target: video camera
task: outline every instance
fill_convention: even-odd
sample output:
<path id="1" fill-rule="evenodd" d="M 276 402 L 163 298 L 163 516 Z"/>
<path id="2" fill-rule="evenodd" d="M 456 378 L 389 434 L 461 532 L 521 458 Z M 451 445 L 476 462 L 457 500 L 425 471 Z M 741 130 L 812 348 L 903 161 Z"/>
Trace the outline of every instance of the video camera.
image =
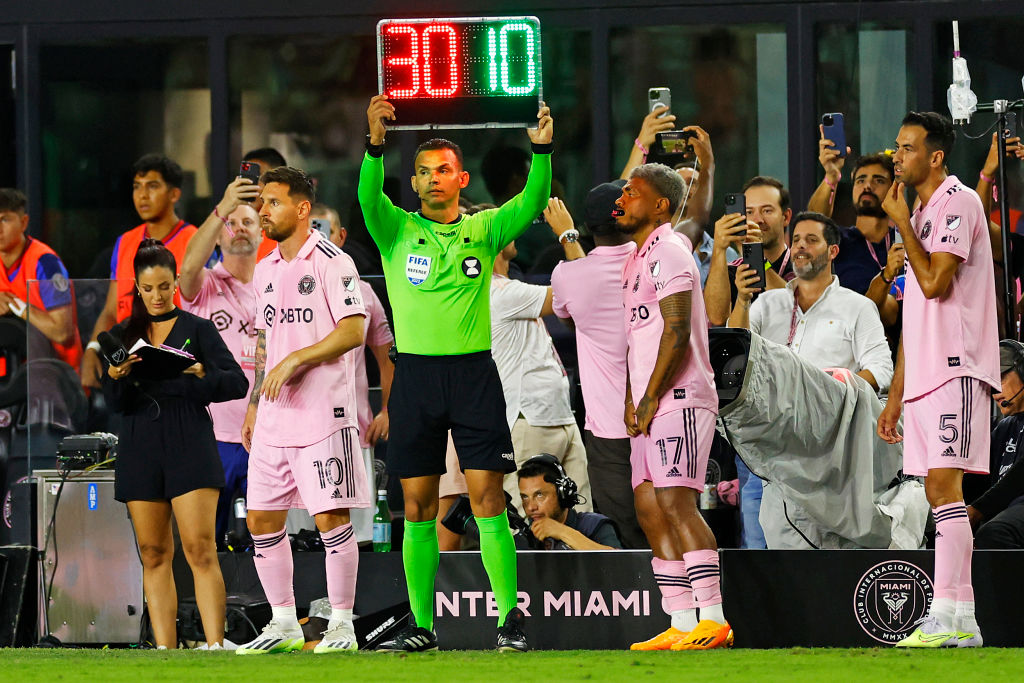
<path id="1" fill-rule="evenodd" d="M 459 496 L 442 520 L 442 524 L 451 532 L 461 536 L 465 536 L 479 542 L 479 530 L 473 513 L 468 495 L 463 494 Z M 531 532 L 529 522 L 518 513 L 509 494 L 505 491 L 506 509 L 509 523 L 517 550 L 539 550 L 552 549 L 546 547 L 545 543 L 538 540 Z"/>

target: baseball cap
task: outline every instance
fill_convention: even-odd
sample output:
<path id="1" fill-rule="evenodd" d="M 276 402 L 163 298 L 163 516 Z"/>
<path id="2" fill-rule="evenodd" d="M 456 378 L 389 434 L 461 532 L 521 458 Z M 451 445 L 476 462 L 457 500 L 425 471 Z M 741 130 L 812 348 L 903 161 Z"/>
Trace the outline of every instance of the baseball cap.
<path id="1" fill-rule="evenodd" d="M 617 179 L 611 182 L 603 183 L 591 189 L 586 198 L 584 208 L 584 222 L 588 230 L 592 233 L 605 233 L 609 231 L 609 226 L 613 225 L 615 221 L 611 214 L 615 208 L 615 201 L 622 195 L 622 188 L 627 181 L 621 179 Z"/>

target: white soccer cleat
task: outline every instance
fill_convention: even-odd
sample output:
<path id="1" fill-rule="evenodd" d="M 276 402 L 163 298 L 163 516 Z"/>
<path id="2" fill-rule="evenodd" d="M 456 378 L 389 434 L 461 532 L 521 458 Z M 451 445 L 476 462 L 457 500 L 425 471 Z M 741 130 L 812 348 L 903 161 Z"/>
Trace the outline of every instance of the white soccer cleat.
<path id="1" fill-rule="evenodd" d="M 253 641 L 239 646 L 234 652 L 238 655 L 253 655 L 281 653 L 301 650 L 306 642 L 301 629 L 297 623 L 286 627 L 280 624 L 276 620 L 272 620 Z"/>
<path id="2" fill-rule="evenodd" d="M 354 651 L 358 650 L 357 638 L 354 632 L 354 628 L 351 622 L 343 621 L 336 626 L 323 632 L 323 639 L 314 647 L 314 654 L 321 654 L 345 651 Z"/>

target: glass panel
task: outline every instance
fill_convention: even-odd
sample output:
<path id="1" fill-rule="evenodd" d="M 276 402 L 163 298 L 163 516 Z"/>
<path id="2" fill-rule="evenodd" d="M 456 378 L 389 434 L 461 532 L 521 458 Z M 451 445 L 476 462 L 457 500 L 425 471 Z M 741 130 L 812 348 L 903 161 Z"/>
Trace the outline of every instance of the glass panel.
<path id="1" fill-rule="evenodd" d="M 209 206 L 208 141 L 210 130 L 210 98 L 206 42 L 194 39 L 98 41 L 85 44 L 43 45 L 40 50 L 41 118 L 44 207 L 41 238 L 60 254 L 72 276 L 90 275 L 109 278 L 109 252 L 105 252 L 122 232 L 140 223 L 131 200 L 131 165 L 145 153 L 163 153 L 179 162 L 185 173 L 183 196 L 177 207 L 178 216 L 195 221 L 206 214 Z"/>
<path id="2" fill-rule="evenodd" d="M 14 47 L 10 45 L 0 45 L 0 187 L 14 187 L 16 183 L 16 167 L 17 159 L 15 117 L 15 101 L 11 66 L 14 53 Z"/>
<path id="3" fill-rule="evenodd" d="M 788 116 L 785 33 L 781 25 L 747 25 L 733 26 L 660 26 L 613 30 L 610 43 L 613 159 L 612 175 L 617 175 L 625 162 L 648 107 L 647 88 L 668 86 L 672 92 L 672 111 L 677 117 L 677 127 L 693 124 L 702 126 L 710 135 L 716 162 L 715 195 L 738 191 L 744 182 L 757 174 L 771 174 L 786 182 L 788 178 Z M 751 145 L 750 140 L 760 140 L 758 145 Z"/>
<path id="4" fill-rule="evenodd" d="M 839 112 L 844 114 L 844 131 L 853 158 L 893 147 L 900 120 L 914 104 L 913 75 L 909 67 L 911 31 L 897 24 L 875 22 L 845 23 L 828 22 L 816 25 L 816 59 L 815 124 L 824 113 Z M 849 176 L 852 169 L 847 168 L 837 192 L 833 216 L 843 225 L 851 225 L 855 221 Z M 823 171 L 815 158 L 806 161 L 815 164 L 816 179 L 823 177 Z"/>

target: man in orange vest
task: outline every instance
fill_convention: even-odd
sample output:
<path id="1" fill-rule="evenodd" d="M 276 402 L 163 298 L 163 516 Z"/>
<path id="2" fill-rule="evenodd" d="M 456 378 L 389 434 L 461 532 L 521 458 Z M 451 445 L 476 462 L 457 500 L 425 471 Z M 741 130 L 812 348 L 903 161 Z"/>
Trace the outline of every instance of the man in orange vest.
<path id="1" fill-rule="evenodd" d="M 133 261 L 139 245 L 146 238 L 160 239 L 173 254 L 180 269 L 188 242 L 198 229 L 176 215 L 176 205 L 181 197 L 182 169 L 176 162 L 163 155 L 147 154 L 133 164 L 133 200 L 135 208 L 143 223 L 121 235 L 116 241 L 111 260 L 111 282 L 105 305 L 94 326 L 90 341 L 84 353 L 81 372 L 83 386 L 98 387 L 102 367 L 99 356 L 98 335 L 130 315 L 135 287 Z M 181 307 L 180 295 L 176 292 L 174 298 L 175 305 Z"/>
<path id="2" fill-rule="evenodd" d="M 25 234 L 29 221 L 26 196 L 16 189 L 0 188 L 0 315 L 10 313 L 27 320 L 51 342 L 56 356 L 77 370 L 82 356 L 82 348 L 75 315 L 74 297 L 66 268 L 57 255 L 49 246 Z"/>

